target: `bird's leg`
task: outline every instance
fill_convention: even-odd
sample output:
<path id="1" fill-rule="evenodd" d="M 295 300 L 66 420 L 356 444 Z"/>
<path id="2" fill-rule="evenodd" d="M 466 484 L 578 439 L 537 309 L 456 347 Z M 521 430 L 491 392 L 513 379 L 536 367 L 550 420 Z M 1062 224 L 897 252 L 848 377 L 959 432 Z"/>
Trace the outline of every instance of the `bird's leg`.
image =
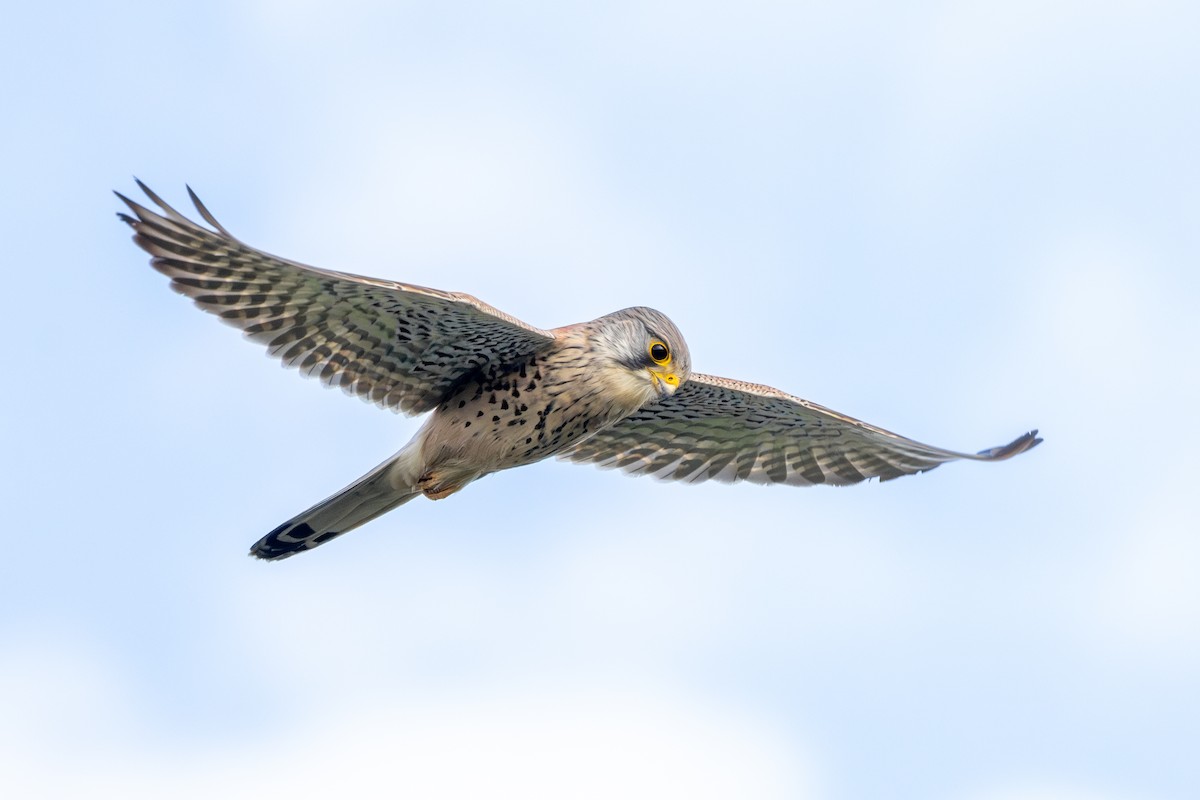
<path id="1" fill-rule="evenodd" d="M 440 500 L 460 490 L 468 483 L 470 479 L 463 480 L 460 476 L 449 473 L 446 471 L 432 470 L 424 472 L 417 482 L 417 488 L 427 497 L 432 500 Z"/>

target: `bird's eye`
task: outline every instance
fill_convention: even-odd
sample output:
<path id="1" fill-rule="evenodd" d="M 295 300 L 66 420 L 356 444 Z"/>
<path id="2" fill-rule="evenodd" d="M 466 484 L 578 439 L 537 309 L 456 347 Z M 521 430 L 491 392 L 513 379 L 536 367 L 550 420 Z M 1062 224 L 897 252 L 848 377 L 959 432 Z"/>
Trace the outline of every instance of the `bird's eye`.
<path id="1" fill-rule="evenodd" d="M 654 341 L 650 346 L 649 353 L 652 360 L 659 365 L 665 365 L 669 363 L 671 359 L 671 355 L 669 350 L 665 344 L 659 341 Z"/>

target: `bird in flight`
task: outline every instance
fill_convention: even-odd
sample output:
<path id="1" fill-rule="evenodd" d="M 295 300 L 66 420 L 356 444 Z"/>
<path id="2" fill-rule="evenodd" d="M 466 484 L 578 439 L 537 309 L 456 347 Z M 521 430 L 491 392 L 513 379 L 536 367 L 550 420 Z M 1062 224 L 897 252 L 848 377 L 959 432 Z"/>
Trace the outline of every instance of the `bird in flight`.
<path id="1" fill-rule="evenodd" d="M 251 555 L 274 561 L 315 548 L 421 495 L 441 500 L 483 476 L 553 456 L 670 480 L 842 485 L 919 473 L 957 459 L 997 462 L 1040 444 L 1036 429 L 1004 445 L 969 454 L 922 444 L 766 386 L 695 373 L 683 335 L 663 313 L 644 307 L 627 308 L 593 320 L 548 330 L 533 327 L 469 295 L 314 268 L 257 250 L 232 236 L 187 188 L 197 211 L 211 229 L 186 218 L 138 181 L 156 211 L 116 193 L 132 212 L 118 214 L 134 231 L 134 242 L 152 256 L 150 264 L 201 309 L 238 328 L 288 366 L 378 405 L 407 415 L 431 412 L 415 436 L 396 454 L 342 490 L 277 527 L 252 546 Z"/>

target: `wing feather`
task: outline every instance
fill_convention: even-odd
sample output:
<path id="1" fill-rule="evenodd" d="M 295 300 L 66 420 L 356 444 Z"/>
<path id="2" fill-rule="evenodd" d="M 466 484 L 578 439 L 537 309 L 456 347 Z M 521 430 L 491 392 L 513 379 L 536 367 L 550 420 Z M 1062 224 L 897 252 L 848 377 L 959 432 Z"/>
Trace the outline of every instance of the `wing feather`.
<path id="1" fill-rule="evenodd" d="M 215 231 L 189 220 L 138 180 L 138 185 L 159 210 L 152 210 L 117 193 L 133 214 L 118 215 L 135 230 L 134 241 L 152 256 L 151 266 L 171 278 L 173 289 L 193 299 L 197 306 L 241 330 L 289 367 L 384 407 L 411 414 L 430 410 L 469 372 L 487 363 L 508 363 L 550 347 L 555 334 L 530 326 L 469 295 L 318 269 L 264 253 L 239 241 L 220 225 L 189 187 L 187 191 L 199 214 Z"/>
<path id="2" fill-rule="evenodd" d="M 929 470 L 948 461 L 963 459 L 991 461 L 1005 459 L 1040 444 L 1036 429 L 1007 444 L 973 454 L 956 452 L 919 443 L 766 386 L 695 374 L 673 395 L 592 436 L 563 454 L 562 458 L 673 480 L 800 484 L 846 485 L 873 478 L 885 480 Z"/>

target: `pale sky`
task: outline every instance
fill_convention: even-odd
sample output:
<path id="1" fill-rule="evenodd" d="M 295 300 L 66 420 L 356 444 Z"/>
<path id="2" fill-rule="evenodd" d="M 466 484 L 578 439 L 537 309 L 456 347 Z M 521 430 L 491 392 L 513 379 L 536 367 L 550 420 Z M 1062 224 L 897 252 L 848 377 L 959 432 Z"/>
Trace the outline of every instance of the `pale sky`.
<path id="1" fill-rule="evenodd" d="M 5 797 L 669 797 L 933 800 L 1185 800 L 1200 786 L 1200 530 L 1194 512 L 1200 264 L 1200 14 L 1187 2 L 744 3 L 666 2 L 447 4 L 304 0 L 177 6 L 136 1 L 10 8 L 0 31 L 5 189 L 0 195 L 10 301 L 2 320 L 12 354 L 1 408 L 8 534 L 0 581 L 0 788 Z M 259 248 L 318 266 L 467 292 L 543 328 L 644 304 L 666 311 L 685 333 L 698 371 L 769 384 L 931 444 L 976 451 L 1040 427 L 1045 444 L 1005 464 L 950 464 L 925 475 L 840 489 L 668 484 L 552 461 L 484 479 L 444 502 L 416 501 L 315 552 L 272 565 L 245 557 L 251 542 L 395 452 L 420 425 L 301 379 L 171 292 L 113 215 L 136 175 L 182 209 L 189 183 L 228 229 Z"/>

